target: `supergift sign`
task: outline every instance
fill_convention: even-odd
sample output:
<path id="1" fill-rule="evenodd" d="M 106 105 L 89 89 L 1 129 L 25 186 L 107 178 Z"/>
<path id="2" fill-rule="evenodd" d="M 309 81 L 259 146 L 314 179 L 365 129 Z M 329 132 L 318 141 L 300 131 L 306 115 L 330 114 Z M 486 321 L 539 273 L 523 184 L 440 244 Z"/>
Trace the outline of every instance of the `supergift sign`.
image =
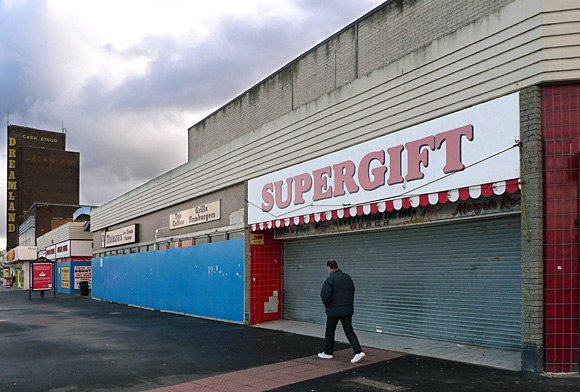
<path id="1" fill-rule="evenodd" d="M 297 165 L 271 173 L 249 181 L 248 188 L 249 211 L 248 216 L 250 224 L 300 215 L 318 213 L 376 201 L 414 196 L 515 179 L 519 178 L 519 94 L 515 93 L 427 122 Z"/>

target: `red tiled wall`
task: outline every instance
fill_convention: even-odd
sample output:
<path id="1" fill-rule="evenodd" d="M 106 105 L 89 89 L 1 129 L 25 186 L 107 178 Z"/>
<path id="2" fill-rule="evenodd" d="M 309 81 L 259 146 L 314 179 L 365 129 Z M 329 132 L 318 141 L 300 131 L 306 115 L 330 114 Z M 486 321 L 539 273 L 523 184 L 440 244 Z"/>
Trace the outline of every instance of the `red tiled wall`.
<path id="1" fill-rule="evenodd" d="M 571 150 L 572 140 L 580 138 L 580 84 L 542 87 L 542 122 L 544 205 L 544 333 L 545 371 L 558 373 L 563 372 L 578 372 L 579 350 L 579 311 L 580 307 L 579 272 L 579 229 L 575 228 L 574 221 L 579 218 L 579 164 L 578 155 Z"/>
<path id="2" fill-rule="evenodd" d="M 264 245 L 251 245 L 251 297 L 250 301 L 251 305 L 251 315 L 250 320 L 251 324 L 255 324 L 280 319 L 281 315 L 282 289 L 282 242 L 274 239 L 274 230 L 266 230 L 256 233 L 264 234 Z M 277 313 L 264 313 L 264 303 L 269 301 L 269 297 L 273 296 L 277 290 L 279 303 Z"/>

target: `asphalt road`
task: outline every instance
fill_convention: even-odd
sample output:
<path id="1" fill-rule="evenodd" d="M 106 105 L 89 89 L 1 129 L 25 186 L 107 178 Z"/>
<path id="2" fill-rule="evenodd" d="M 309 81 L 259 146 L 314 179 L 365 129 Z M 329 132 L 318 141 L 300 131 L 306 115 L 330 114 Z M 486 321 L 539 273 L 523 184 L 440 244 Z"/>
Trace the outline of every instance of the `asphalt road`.
<path id="1" fill-rule="evenodd" d="M 47 295 L 42 300 L 37 292 L 30 301 L 26 291 L 5 288 L 0 293 L 0 391 L 67 392 L 96 391 L 143 391 L 170 386 L 178 386 L 192 381 L 315 355 L 323 345 L 323 339 L 240 325 L 152 311 L 65 294 Z M 544 375 L 506 371 L 415 356 L 406 355 L 373 364 L 357 366 L 334 374 L 284 386 L 275 391 L 468 391 L 516 392 L 520 391 L 553 392 L 580 391 L 580 377 L 548 377 Z M 337 344 L 337 350 L 349 349 L 349 345 Z"/>

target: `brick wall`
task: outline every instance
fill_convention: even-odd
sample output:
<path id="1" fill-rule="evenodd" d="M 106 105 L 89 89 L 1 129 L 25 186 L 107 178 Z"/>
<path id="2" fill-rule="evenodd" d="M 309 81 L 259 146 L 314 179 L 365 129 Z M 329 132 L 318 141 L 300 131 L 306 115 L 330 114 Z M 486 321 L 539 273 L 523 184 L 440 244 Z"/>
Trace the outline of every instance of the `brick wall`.
<path id="1" fill-rule="evenodd" d="M 558 373 L 565 372 L 578 372 L 579 352 L 579 327 L 580 305 L 579 274 L 580 270 L 579 253 L 579 229 L 575 227 L 575 219 L 579 219 L 579 164 L 578 153 L 571 150 L 572 141 L 580 138 L 580 84 L 543 87 L 542 92 L 542 110 L 544 205 L 544 325 L 545 371 Z"/>
<path id="2" fill-rule="evenodd" d="M 292 106 L 292 92 L 291 73 L 289 68 L 281 71 L 250 90 L 189 129 L 188 146 L 188 156 L 190 160 L 203 155 L 208 152 L 256 128 L 260 125 L 276 119 L 289 111 Z"/>
<path id="3" fill-rule="evenodd" d="M 543 238 L 543 196 L 542 173 L 541 112 L 541 89 L 537 86 L 533 86 L 520 91 L 520 124 L 522 169 L 521 173 L 522 185 L 523 212 L 521 216 L 522 238 L 521 237 L 522 279 L 522 369 L 528 371 L 543 371 L 543 260 L 542 256 Z"/>
<path id="4" fill-rule="evenodd" d="M 490 0 L 484 1 L 462 0 L 414 0 L 406 1 L 398 0 L 390 2 L 385 6 L 359 23 L 358 52 L 359 57 L 358 62 L 359 75 L 363 75 L 372 71 L 419 48 L 476 20 L 485 15 L 492 13 L 512 0 Z"/>
<path id="5" fill-rule="evenodd" d="M 188 157 L 190 161 L 271 121 L 323 95 L 410 53 L 436 39 L 499 9 L 513 0 L 489 0 L 484 2 L 469 0 L 394 0 L 388 1 L 365 19 L 357 21 L 323 42 L 270 77 L 249 90 L 189 129 L 188 144 Z"/>
<path id="6" fill-rule="evenodd" d="M 299 59 L 292 64 L 294 97 L 293 108 L 306 104 L 323 94 L 327 93 L 352 81 L 356 78 L 356 60 L 355 56 L 356 34 L 356 27 L 352 26 L 347 30 L 313 49 L 309 54 Z"/>

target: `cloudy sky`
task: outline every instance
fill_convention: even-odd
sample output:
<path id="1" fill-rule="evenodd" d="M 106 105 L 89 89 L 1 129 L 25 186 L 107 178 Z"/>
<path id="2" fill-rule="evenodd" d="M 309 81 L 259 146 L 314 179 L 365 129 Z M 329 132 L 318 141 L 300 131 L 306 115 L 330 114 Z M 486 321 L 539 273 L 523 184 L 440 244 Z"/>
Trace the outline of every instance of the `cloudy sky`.
<path id="1" fill-rule="evenodd" d="M 385 0 L 83 0 L 0 0 L 0 114 L 2 134 L 0 138 L 0 167 L 6 168 L 6 123 L 60 132 L 63 125 L 67 130 L 67 150 L 81 152 L 81 204 L 100 205 L 187 161 L 187 129 L 212 112 L 315 45 L 377 6 Z M 0 197 L 0 249 L 5 247 L 6 192 L 2 190 Z M 0 169 L 0 184 L 6 184 L 6 169 Z"/>

